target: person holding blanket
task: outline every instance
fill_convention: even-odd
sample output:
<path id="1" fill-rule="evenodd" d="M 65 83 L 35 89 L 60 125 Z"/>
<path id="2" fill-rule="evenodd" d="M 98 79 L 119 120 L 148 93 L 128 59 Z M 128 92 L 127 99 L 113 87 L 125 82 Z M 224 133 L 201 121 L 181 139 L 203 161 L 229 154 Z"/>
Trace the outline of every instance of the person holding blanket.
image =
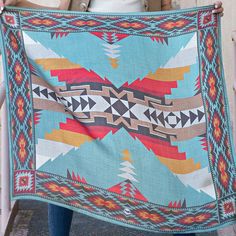
<path id="1" fill-rule="evenodd" d="M 158 0 L 108 0 L 62 0 L 57 8 L 47 7 L 37 4 L 32 3 L 26 0 L 6 0 L 4 4 L 1 0 L 0 0 L 0 4 L 6 6 L 12 6 L 32 8 L 42 8 L 62 10 L 75 10 L 79 11 L 100 12 L 133 12 L 156 11 L 159 9 L 160 3 Z M 52 204 L 48 204 L 48 209 L 49 231 L 51 236 L 65 236 L 69 235 L 73 213 L 73 211 L 69 209 L 57 206 Z M 214 14 L 219 14 L 223 17 L 223 11 L 222 2 L 218 1 L 215 4 L 215 8 L 213 11 Z M 162 10 L 171 10 L 171 0 L 162 0 L 161 3 Z M 183 235 L 188 236 L 193 236 L 196 234 L 175 234 L 179 236 Z"/>

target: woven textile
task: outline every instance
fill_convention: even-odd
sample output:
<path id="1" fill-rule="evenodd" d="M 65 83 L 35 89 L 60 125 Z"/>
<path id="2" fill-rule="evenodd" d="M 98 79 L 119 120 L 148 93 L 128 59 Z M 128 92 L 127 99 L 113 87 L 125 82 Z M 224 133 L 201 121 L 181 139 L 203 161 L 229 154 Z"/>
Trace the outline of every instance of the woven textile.
<path id="1" fill-rule="evenodd" d="M 213 5 L 191 9 L 167 12 L 127 13 L 92 13 L 48 11 L 12 8 L 6 8 L 1 16 L 1 37 L 4 68 L 7 90 L 7 103 L 9 119 L 9 134 L 11 166 L 11 199 L 33 199 L 53 203 L 110 222 L 147 231 L 160 232 L 206 232 L 235 222 L 236 214 L 235 200 L 236 185 L 235 156 L 230 124 L 229 110 L 222 64 L 221 45 L 220 17 L 212 13 Z"/>

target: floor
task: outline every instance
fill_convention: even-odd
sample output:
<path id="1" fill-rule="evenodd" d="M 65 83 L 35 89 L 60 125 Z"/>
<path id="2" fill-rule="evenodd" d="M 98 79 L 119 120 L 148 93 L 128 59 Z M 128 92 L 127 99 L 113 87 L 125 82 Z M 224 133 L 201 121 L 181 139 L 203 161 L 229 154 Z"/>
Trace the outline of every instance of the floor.
<path id="1" fill-rule="evenodd" d="M 41 202 L 35 201 L 19 201 L 19 213 L 16 218 L 14 223 L 13 230 L 10 236 L 49 236 L 48 232 L 47 215 L 47 204 Z M 75 213 L 73 219 L 71 232 L 70 236 L 134 236 L 170 236 L 170 234 L 162 234 L 146 233 L 142 231 L 133 230 L 128 228 L 122 227 L 112 224 L 101 221 L 81 214 Z M 230 227 L 221 231 L 218 234 L 215 232 L 204 234 L 199 234 L 196 236 L 236 236 L 236 228 Z"/>

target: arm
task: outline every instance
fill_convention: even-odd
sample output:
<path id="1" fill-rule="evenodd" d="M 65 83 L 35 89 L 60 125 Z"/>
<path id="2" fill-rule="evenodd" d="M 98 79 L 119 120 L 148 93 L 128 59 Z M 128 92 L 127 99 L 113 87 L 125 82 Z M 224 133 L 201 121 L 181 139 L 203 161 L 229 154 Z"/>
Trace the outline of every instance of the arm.
<path id="1" fill-rule="evenodd" d="M 161 3 L 161 8 L 163 11 L 166 10 L 171 10 L 172 8 L 172 0 L 162 0 Z"/>
<path id="2" fill-rule="evenodd" d="M 26 0 L 6 0 L 5 4 L 3 5 L 7 6 L 11 6 L 9 5 L 14 6 L 20 7 L 33 8 L 37 8 L 54 9 L 66 10 L 68 9 L 70 4 L 70 0 L 61 0 L 60 5 L 57 7 L 49 7 L 37 4 L 32 3 Z M 2 3 L 2 0 L 0 0 L 0 3 Z"/>

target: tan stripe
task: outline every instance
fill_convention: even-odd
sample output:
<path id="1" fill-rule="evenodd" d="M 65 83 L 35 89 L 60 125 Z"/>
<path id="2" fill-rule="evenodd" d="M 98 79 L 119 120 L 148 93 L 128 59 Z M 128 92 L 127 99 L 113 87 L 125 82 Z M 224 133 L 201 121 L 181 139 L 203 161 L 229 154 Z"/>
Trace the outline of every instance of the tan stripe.
<path id="1" fill-rule="evenodd" d="M 98 91 L 90 90 L 90 85 L 80 85 L 74 86 L 70 89 L 76 89 L 76 91 L 70 91 L 62 92 L 59 90 L 66 90 L 66 86 L 52 86 L 42 79 L 34 75 L 32 75 L 32 83 L 52 90 L 56 92 L 56 93 L 61 96 L 66 97 L 81 96 L 79 95 L 86 89 L 88 95 L 106 96 L 110 97 L 110 91 L 112 91 L 119 98 L 127 94 L 128 98 L 129 101 L 138 104 L 148 106 L 150 102 L 156 110 L 157 109 L 163 111 L 175 111 L 188 110 L 201 107 L 203 104 L 202 96 L 203 95 L 199 94 L 193 97 L 180 99 L 166 99 L 165 104 L 167 105 L 160 105 L 160 100 L 157 100 L 146 96 L 144 101 L 141 100 L 133 97 L 133 93 L 125 90 L 118 94 L 117 93 L 114 89 L 105 87 L 105 85 L 102 90 L 103 91 Z M 173 105 L 168 105 L 168 104 L 172 104 Z"/>
<path id="2" fill-rule="evenodd" d="M 64 91 L 66 90 L 66 86 L 53 86 L 48 83 L 42 78 L 41 78 L 37 76 L 33 75 L 31 76 L 32 80 L 32 83 L 36 85 L 42 86 L 55 92 L 59 95 L 64 97 L 68 97 L 79 96 L 86 88 L 88 92 L 89 92 L 91 92 L 87 94 L 89 95 L 93 95 L 94 93 L 94 91 L 89 91 L 90 87 L 90 85 L 73 86 L 73 89 L 79 89 L 81 90 L 71 91 L 61 92 L 60 90 Z M 101 91 L 98 91 L 99 95 L 101 95 Z"/>
<path id="3" fill-rule="evenodd" d="M 190 72 L 190 66 L 185 66 L 187 67 L 171 68 L 159 68 L 155 73 L 151 73 L 151 72 L 145 77 L 153 80 L 164 81 L 171 81 L 184 80 L 184 74 Z"/>
<path id="4" fill-rule="evenodd" d="M 131 127 L 123 118 L 123 123 L 127 125 L 127 127 L 134 130 L 138 130 L 138 126 L 141 126 L 149 128 L 151 134 L 157 137 L 168 138 L 169 135 L 172 142 L 173 141 L 182 141 L 194 138 L 195 137 L 206 133 L 206 123 L 203 123 L 190 126 L 191 127 L 172 129 L 159 126 L 154 130 L 153 131 L 152 124 L 150 123 L 138 120 L 132 120 L 131 125 Z M 107 118 L 108 122 L 114 124 L 118 125 L 120 120 L 119 118 L 116 122 L 112 122 L 112 117 L 108 116 Z"/>
<path id="5" fill-rule="evenodd" d="M 66 87 L 57 87 L 58 91 L 59 89 L 63 90 L 59 92 L 60 95 L 64 97 L 68 97 L 79 96 L 85 91 L 83 90 L 86 90 L 88 95 L 93 95 L 97 93 L 93 91 L 90 91 L 90 85 L 77 85 L 70 88 L 73 90 L 65 91 L 66 89 Z M 101 91 L 100 91 L 96 94 L 102 95 Z M 73 91 L 74 90 L 76 91 Z"/>
<path id="6" fill-rule="evenodd" d="M 202 135 L 206 133 L 206 123 L 202 123 L 200 124 L 194 125 L 190 127 L 186 128 L 178 129 L 175 130 L 176 136 L 176 137 L 171 136 L 171 141 L 182 141 L 194 138 L 195 137 Z"/>
<path id="7" fill-rule="evenodd" d="M 88 119 L 87 118 L 82 112 L 73 112 L 70 110 L 65 110 L 65 106 L 62 104 L 57 102 L 46 100 L 47 99 L 34 98 L 33 101 L 34 106 L 33 104 L 34 109 L 44 110 L 55 111 L 55 112 L 59 112 L 63 113 L 67 115 L 71 115 L 72 120 L 73 119 L 73 115 L 77 117 L 82 119 L 86 119 L 87 124 L 88 123 L 92 123 L 94 122 L 94 118 Z M 103 113 L 99 113 L 99 116 L 103 115 L 101 114 Z"/>
<path id="8" fill-rule="evenodd" d="M 42 86 L 51 90 L 59 94 L 60 94 L 59 89 L 63 89 L 64 91 L 65 87 L 66 86 L 53 86 L 46 81 L 42 78 L 34 75 L 32 73 L 31 75 L 31 79 L 33 84 L 37 85 Z"/>
<path id="9" fill-rule="evenodd" d="M 165 102 L 166 105 L 164 105 L 156 104 L 152 102 L 151 103 L 153 106 L 155 108 L 162 111 L 168 111 L 170 112 L 187 110 L 191 110 L 195 108 L 199 108 L 203 106 L 203 101 L 202 96 L 203 95 L 199 94 L 193 97 L 178 99 L 166 99 Z M 168 104 L 172 104 L 170 105 L 168 107 Z"/>
<path id="10" fill-rule="evenodd" d="M 83 134 L 77 133 L 71 131 L 63 130 L 53 130 L 52 133 L 48 134 L 45 135 L 45 139 L 53 141 L 55 141 L 63 143 L 74 146 L 74 147 L 78 147 L 82 145 L 83 143 L 88 142 L 93 140 L 91 137 Z"/>
<path id="11" fill-rule="evenodd" d="M 58 112 L 66 113 L 65 110 L 65 106 L 62 104 L 55 102 L 44 99 L 36 98 L 34 98 L 33 101 L 33 107 L 36 109 L 44 110 L 48 110 Z"/>
<path id="12" fill-rule="evenodd" d="M 156 135 L 154 136 L 166 138 L 170 135 L 171 137 L 170 136 L 171 141 L 181 141 L 191 139 L 195 137 L 206 133 L 206 123 L 203 123 L 184 128 L 171 129 L 158 126 L 153 132 L 152 124 L 150 123 L 138 120 L 133 119 L 130 126 L 122 117 L 113 122 L 113 118 L 112 114 L 107 114 L 99 112 L 92 112 L 91 115 L 91 119 L 89 120 L 93 120 L 96 117 L 106 117 L 108 123 L 115 125 L 119 125 L 121 121 L 129 128 L 134 130 L 138 130 L 138 126 L 143 126 L 149 128 L 151 134 Z"/>
<path id="13" fill-rule="evenodd" d="M 178 174 L 188 174 L 200 169 L 201 168 L 201 164 L 199 163 L 194 164 L 194 159 L 192 158 L 185 160 L 176 160 L 163 157 L 158 156 L 158 158 L 161 162 L 163 164 L 169 168 L 173 173 Z"/>
<path id="14" fill-rule="evenodd" d="M 35 84 L 49 88 L 50 86 L 50 90 L 52 86 L 49 85 L 51 84 L 49 84 L 42 78 L 35 75 L 31 74 L 31 79 L 33 84 Z"/>
<path id="15" fill-rule="evenodd" d="M 75 112 L 69 111 L 65 112 L 65 106 L 56 102 L 50 101 L 43 99 L 34 98 L 34 108 L 37 109 L 49 110 L 53 111 L 60 112 L 67 114 L 73 114 L 79 118 L 83 119 L 88 123 L 93 123 L 95 119 L 95 117 L 106 117 L 108 123 L 115 125 L 120 125 L 118 124 L 122 121 L 129 129 L 138 130 L 138 126 L 143 126 L 149 128 L 151 134 L 156 135 L 154 136 L 166 138 L 170 135 L 171 137 L 171 141 L 180 141 L 187 140 L 206 133 L 206 123 L 204 123 L 193 125 L 189 127 L 183 128 L 171 129 L 159 126 L 153 132 L 152 128 L 152 124 L 150 123 L 138 120 L 132 120 L 131 125 L 128 124 L 122 117 L 113 122 L 113 118 L 112 114 L 108 114 L 101 112 L 91 112 L 90 115 L 90 119 L 88 119 L 84 116 L 82 112 Z"/>
<path id="16" fill-rule="evenodd" d="M 44 70 L 48 71 L 49 70 L 65 69 L 69 69 L 82 68 L 80 65 L 70 62 L 68 59 L 64 58 L 49 58 L 47 59 L 36 59 L 35 61 L 38 65 L 42 66 Z"/>

